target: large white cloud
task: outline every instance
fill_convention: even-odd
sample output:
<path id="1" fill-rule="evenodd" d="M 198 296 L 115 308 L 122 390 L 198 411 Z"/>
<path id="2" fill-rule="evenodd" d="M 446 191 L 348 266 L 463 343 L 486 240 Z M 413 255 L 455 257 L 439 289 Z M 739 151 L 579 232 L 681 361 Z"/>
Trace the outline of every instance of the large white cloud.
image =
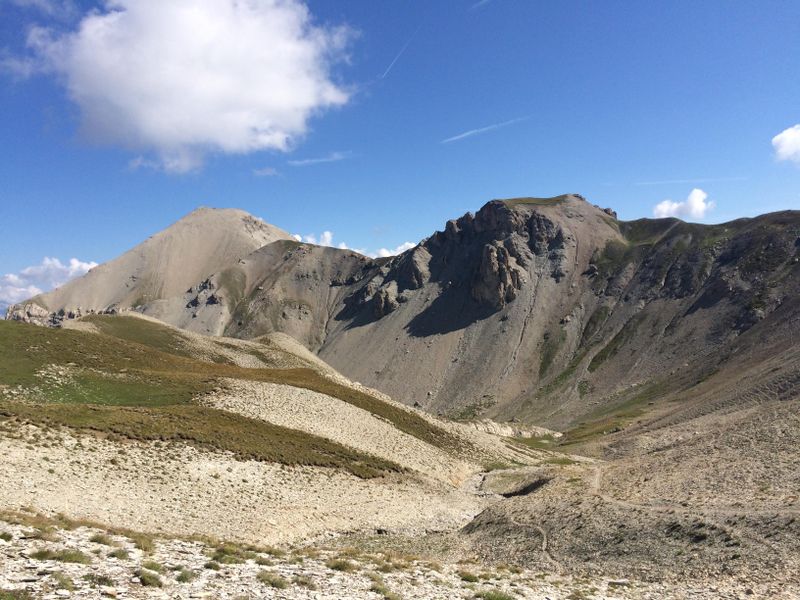
<path id="1" fill-rule="evenodd" d="M 93 140 L 120 145 L 137 151 L 154 152 L 162 169 L 183 173 L 201 166 L 205 155 L 214 152 L 238 154 L 268 149 L 286 151 L 307 131 L 309 119 L 324 109 L 345 104 L 349 93 L 331 78 L 331 65 L 345 59 L 349 32 L 346 27 L 328 27 L 315 24 L 303 0 L 105 0 L 104 10 L 92 11 L 81 20 L 76 30 L 63 35 L 44 28 L 32 28 L 27 41 L 43 68 L 61 75 L 71 98 L 81 107 L 83 129 Z"/>
<path id="2" fill-rule="evenodd" d="M 708 194 L 700 188 L 694 188 L 685 201 L 678 202 L 667 199 L 662 201 L 654 207 L 653 211 L 655 218 L 674 217 L 688 217 L 698 219 L 703 218 L 707 212 L 715 207 L 714 201 L 707 201 Z"/>
<path id="3" fill-rule="evenodd" d="M 796 124 L 773 137 L 772 142 L 776 157 L 779 160 L 792 161 L 800 165 L 800 124 Z"/>
<path id="4" fill-rule="evenodd" d="M 0 276 L 0 318 L 4 318 L 7 307 L 12 304 L 26 300 L 36 295 L 62 285 L 71 279 L 84 274 L 98 264 L 94 262 L 87 262 L 72 258 L 65 264 L 56 258 L 45 257 L 40 264 L 24 268 L 18 273 L 11 273 Z"/>

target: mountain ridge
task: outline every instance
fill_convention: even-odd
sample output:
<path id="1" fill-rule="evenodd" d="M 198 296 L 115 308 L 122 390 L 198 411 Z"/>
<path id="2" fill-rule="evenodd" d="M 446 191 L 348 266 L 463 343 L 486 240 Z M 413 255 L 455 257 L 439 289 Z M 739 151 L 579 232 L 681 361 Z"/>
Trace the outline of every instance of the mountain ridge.
<path id="1" fill-rule="evenodd" d="M 381 390 L 406 403 L 451 416 L 484 416 L 503 419 L 520 418 L 559 427 L 573 425 L 599 401 L 604 405 L 625 402 L 637 385 L 657 385 L 660 374 L 687 370 L 682 364 L 690 361 L 698 377 L 716 368 L 709 356 L 725 348 L 737 336 L 767 319 L 775 311 L 798 285 L 797 255 L 800 250 L 800 211 L 786 211 L 714 225 L 691 224 L 675 219 L 618 220 L 611 209 L 600 209 L 575 193 L 549 198 L 520 198 L 490 201 L 475 214 L 464 214 L 399 256 L 375 260 L 351 251 L 299 243 L 286 234 L 211 269 L 174 295 L 145 302 L 135 309 L 193 332 L 251 339 L 275 331 L 289 334 L 347 376 Z M 51 297 L 65 298 L 70 294 L 59 291 L 39 297 L 52 307 Z M 90 308 L 99 312 L 117 308 L 98 305 Z M 67 285 L 81 289 L 81 279 Z"/>

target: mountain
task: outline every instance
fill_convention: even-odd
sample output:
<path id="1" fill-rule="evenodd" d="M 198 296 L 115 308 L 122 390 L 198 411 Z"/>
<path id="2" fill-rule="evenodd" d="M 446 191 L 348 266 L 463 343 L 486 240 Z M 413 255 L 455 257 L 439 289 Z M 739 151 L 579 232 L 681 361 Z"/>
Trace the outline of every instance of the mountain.
<path id="1" fill-rule="evenodd" d="M 235 263 L 244 256 L 266 244 L 279 240 L 292 238 L 289 234 L 240 210 L 199 208 L 169 227 L 117 258 L 94 268 L 84 276 L 68 283 L 53 291 L 39 295 L 20 305 L 11 307 L 9 317 L 20 319 L 47 319 L 50 314 L 56 322 L 65 316 L 77 316 L 94 311 L 116 311 L 140 306 L 178 295 L 207 275 Z"/>
<path id="2" fill-rule="evenodd" d="M 136 250 L 124 256 L 57 290 L 34 300 L 52 310 L 78 305 L 98 311 L 125 305 L 190 331 L 248 339 L 274 332 L 288 333 L 348 377 L 380 390 L 400 401 L 451 416 L 526 420 L 557 428 L 568 428 L 605 410 L 643 405 L 679 388 L 685 390 L 713 375 L 734 353 L 745 352 L 762 361 L 764 351 L 747 340 L 781 331 L 797 320 L 800 279 L 800 212 L 788 211 L 716 225 L 689 224 L 675 219 L 623 221 L 574 194 L 547 199 L 525 198 L 490 202 L 474 215 L 467 214 L 398 257 L 372 260 L 351 251 L 302 244 L 269 229 L 275 238 L 248 253 L 212 254 L 214 260 L 194 260 L 168 288 L 158 283 L 155 301 L 141 296 L 145 286 L 137 280 L 131 288 L 109 285 L 140 276 L 126 270 L 130 264 L 148 272 L 168 273 L 162 262 L 179 263 L 171 245 L 157 244 L 159 261 Z M 225 224 L 233 229 L 217 238 L 243 238 L 254 247 L 263 239 L 250 239 L 253 222 L 241 213 L 219 212 L 232 217 Z M 152 239 L 173 239 L 181 222 Z M 190 223 L 210 212 L 187 216 Z"/>

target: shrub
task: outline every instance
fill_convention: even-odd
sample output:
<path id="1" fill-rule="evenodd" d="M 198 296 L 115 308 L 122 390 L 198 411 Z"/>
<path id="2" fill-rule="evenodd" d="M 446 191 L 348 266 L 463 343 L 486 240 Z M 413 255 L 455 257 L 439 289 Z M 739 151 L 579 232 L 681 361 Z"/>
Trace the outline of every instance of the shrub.
<path id="1" fill-rule="evenodd" d="M 83 576 L 82 579 L 88 582 L 94 586 L 100 586 L 113 587 L 115 584 L 114 580 L 107 576 L 99 574 L 90 573 Z"/>
<path id="2" fill-rule="evenodd" d="M 374 581 L 372 585 L 369 590 L 379 595 L 386 600 L 401 600 L 401 597 L 397 594 L 391 591 L 386 587 L 385 582 L 378 576 L 376 575 L 370 578 Z"/>
<path id="3" fill-rule="evenodd" d="M 209 561 L 204 564 L 204 569 L 214 570 L 218 571 L 221 567 L 220 564 L 214 561 Z"/>
<path id="4" fill-rule="evenodd" d="M 179 573 L 176 578 L 177 581 L 181 583 L 187 583 L 193 580 L 195 576 L 194 573 L 186 569 L 182 569 Z"/>
<path id="5" fill-rule="evenodd" d="M 266 547 L 261 549 L 261 551 L 272 556 L 276 558 L 281 558 L 285 556 L 286 552 L 282 549 L 271 546 Z"/>
<path id="6" fill-rule="evenodd" d="M 263 570 L 257 574 L 257 580 L 273 588 L 284 589 L 288 586 L 287 580 L 275 573 Z"/>
<path id="7" fill-rule="evenodd" d="M 141 569 L 136 572 L 136 575 L 139 579 L 142 586 L 149 587 L 162 587 L 163 585 L 162 581 L 159 575 L 156 573 L 142 569 Z"/>
<path id="8" fill-rule="evenodd" d="M 316 590 L 317 587 L 313 580 L 309 577 L 304 575 L 298 575 L 294 577 L 293 582 L 296 584 L 306 588 L 310 590 Z"/>
<path id="9" fill-rule="evenodd" d="M 142 563 L 142 568 L 158 573 L 162 573 L 164 570 L 163 566 L 155 561 L 150 560 Z"/>
<path id="10" fill-rule="evenodd" d="M 475 596 L 476 599 L 487 600 L 517 600 L 509 594 L 499 591 L 493 590 L 480 592 Z"/>
<path id="11" fill-rule="evenodd" d="M 479 578 L 474 574 L 468 571 L 462 570 L 457 572 L 457 574 L 463 581 L 467 582 L 474 583 L 478 582 Z"/>
<path id="12" fill-rule="evenodd" d="M 0 535 L 0 539 L 5 540 L 3 541 L 10 542 L 13 538 L 13 537 L 10 533 L 6 532 L 1 532 Z"/>
<path id="13" fill-rule="evenodd" d="M 151 537 L 144 534 L 134 534 L 129 536 L 129 539 L 134 543 L 135 547 L 147 553 L 153 552 L 155 548 L 153 540 Z"/>
<path id="14" fill-rule="evenodd" d="M 109 546 L 113 546 L 116 545 L 112 538 L 108 535 L 101 533 L 92 535 L 89 541 Z"/>
<path id="15" fill-rule="evenodd" d="M 352 562 L 348 560 L 342 559 L 329 559 L 325 564 L 329 569 L 344 572 L 351 572 L 356 570 L 356 565 Z"/>
<path id="16" fill-rule="evenodd" d="M 56 588 L 71 591 L 75 589 L 73 581 L 67 576 L 61 572 L 55 572 L 51 575 L 57 587 Z"/>
<path id="17" fill-rule="evenodd" d="M 32 600 L 32 596 L 28 592 L 24 590 L 0 590 L 0 600 Z"/>
<path id="18" fill-rule="evenodd" d="M 128 550 L 122 548 L 118 548 L 108 553 L 108 556 L 111 557 L 123 560 L 129 558 L 129 554 Z"/>

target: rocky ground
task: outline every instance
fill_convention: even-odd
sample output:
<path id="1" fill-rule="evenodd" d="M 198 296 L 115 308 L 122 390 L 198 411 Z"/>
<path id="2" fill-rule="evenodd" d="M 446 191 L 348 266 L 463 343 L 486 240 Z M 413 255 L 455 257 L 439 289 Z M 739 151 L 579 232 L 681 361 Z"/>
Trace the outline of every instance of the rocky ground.
<path id="1" fill-rule="evenodd" d="M 0 520 L 0 598 L 18 599 L 31 598 L 212 598 L 244 600 L 257 598 L 320 599 L 482 598 L 488 600 L 535 599 L 565 600 L 596 599 L 727 598 L 731 599 L 748 597 L 748 590 L 735 590 L 722 583 L 679 586 L 603 578 L 575 578 L 550 570 L 528 570 L 502 565 L 489 566 L 465 560 L 443 564 L 426 557 L 347 545 L 347 539 L 300 547 L 256 547 L 183 539 L 154 538 L 128 532 L 112 531 L 57 519 L 47 519 L 24 511 L 13 514 L 5 513 Z"/>

